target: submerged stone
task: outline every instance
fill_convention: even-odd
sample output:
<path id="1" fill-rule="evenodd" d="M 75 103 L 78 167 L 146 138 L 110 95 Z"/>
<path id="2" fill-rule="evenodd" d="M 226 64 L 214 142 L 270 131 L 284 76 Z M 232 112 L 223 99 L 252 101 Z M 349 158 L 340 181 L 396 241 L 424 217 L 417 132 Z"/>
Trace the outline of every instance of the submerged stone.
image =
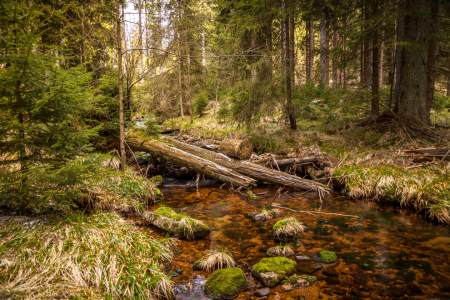
<path id="1" fill-rule="evenodd" d="M 174 212 L 171 208 L 167 207 L 159 207 L 156 211 L 152 212 L 148 211 L 143 214 L 142 217 L 146 222 L 162 229 L 173 234 L 178 235 L 183 238 L 190 239 L 202 238 L 210 234 L 211 230 L 205 224 L 200 221 L 191 218 L 185 215 L 178 214 Z"/>
<path id="2" fill-rule="evenodd" d="M 319 256 L 322 261 L 328 263 L 335 262 L 337 260 L 337 256 L 335 252 L 325 250 L 321 250 L 320 252 L 319 250 Z"/>
<path id="3" fill-rule="evenodd" d="M 279 257 L 274 257 L 270 258 L 265 258 L 263 259 L 252 267 L 252 274 L 256 277 L 265 285 L 269 287 L 273 287 L 274 286 L 293 273 L 296 267 L 296 263 L 292 260 L 287 258 Z"/>
<path id="4" fill-rule="evenodd" d="M 228 268 L 215 271 L 208 279 L 205 285 L 205 293 L 214 299 L 229 299 L 237 296 L 240 288 L 241 289 L 248 287 L 248 283 L 244 273 L 240 268 L 234 267 L 232 268 Z"/>

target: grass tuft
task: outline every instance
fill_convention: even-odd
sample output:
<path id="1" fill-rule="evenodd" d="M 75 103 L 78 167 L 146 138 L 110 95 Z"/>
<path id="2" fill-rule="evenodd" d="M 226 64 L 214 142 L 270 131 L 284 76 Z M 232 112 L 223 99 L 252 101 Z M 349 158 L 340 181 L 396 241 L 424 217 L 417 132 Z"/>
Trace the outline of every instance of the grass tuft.
<path id="1" fill-rule="evenodd" d="M 168 279 L 162 273 L 160 266 L 171 262 L 173 253 L 170 246 L 174 244 L 167 239 L 154 239 L 143 232 L 132 228 L 117 213 L 98 213 L 90 215 L 74 214 L 48 222 L 37 222 L 29 218 L 25 220 L 15 217 L 1 217 L 0 222 L 0 232 L 4 233 L 0 243 L 0 294 L 13 298 L 21 298 L 24 294 L 36 298 L 48 298 L 56 295 L 68 298 L 82 295 L 86 293 L 94 294 L 98 297 L 138 299 L 147 298 L 173 298 L 173 293 Z"/>
<path id="2" fill-rule="evenodd" d="M 215 270 L 237 266 L 230 252 L 224 249 L 216 249 L 209 252 L 207 256 L 202 258 L 200 264 L 199 262 L 198 268 L 202 269 L 208 272 Z"/>
<path id="3" fill-rule="evenodd" d="M 298 236 L 305 231 L 306 227 L 306 226 L 302 225 L 294 216 L 292 216 L 285 219 L 278 221 L 273 227 L 273 232 L 274 236 L 279 237 L 296 237 Z"/>
<path id="4" fill-rule="evenodd" d="M 429 218 L 445 224 L 450 223 L 450 180 L 443 169 L 419 168 L 411 170 L 407 170 L 401 167 L 389 166 L 382 166 L 372 167 L 364 165 L 362 166 L 344 166 L 337 168 L 334 172 L 334 176 L 338 177 L 339 183 L 344 186 L 344 191 L 351 199 L 371 199 L 382 202 L 393 202 L 405 207 L 412 207 L 419 211 L 424 211 Z"/>
<path id="5" fill-rule="evenodd" d="M 273 247 L 269 248 L 267 251 L 267 253 L 269 256 L 276 257 L 276 256 L 287 257 L 294 255 L 294 252 L 291 245 L 287 243 L 286 244 Z"/>

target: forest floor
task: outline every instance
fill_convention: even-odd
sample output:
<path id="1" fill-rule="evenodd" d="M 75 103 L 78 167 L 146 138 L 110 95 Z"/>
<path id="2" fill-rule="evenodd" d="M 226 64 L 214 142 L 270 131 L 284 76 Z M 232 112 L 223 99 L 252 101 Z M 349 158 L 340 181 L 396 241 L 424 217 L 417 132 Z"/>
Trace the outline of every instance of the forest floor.
<path id="1" fill-rule="evenodd" d="M 177 134 L 189 135 L 197 139 L 208 139 L 221 140 L 230 138 L 247 139 L 253 143 L 254 151 L 259 155 L 266 153 L 278 155 L 299 156 L 317 153 L 326 154 L 331 165 L 317 176 L 310 177 L 328 184 L 333 181 L 335 187 L 339 187 L 351 199 L 366 199 L 398 205 L 410 207 L 425 214 L 434 221 L 446 224 L 450 223 L 450 180 L 447 174 L 450 167 L 445 160 L 435 159 L 425 161 L 404 154 L 404 150 L 434 147 L 449 147 L 450 132 L 444 129 L 434 130 L 444 139 L 440 141 L 430 141 L 420 137 L 412 137 L 407 131 L 400 128 L 391 128 L 382 124 L 374 124 L 367 126 L 360 126 L 361 118 L 322 119 L 301 121 L 298 125 L 299 129 L 295 131 L 289 130 L 285 123 L 267 122 L 256 127 L 248 128 L 242 125 L 219 122 L 214 116 L 209 114 L 197 119 L 191 124 L 188 116 L 183 120 L 179 118 L 170 119 L 163 123 L 163 128 L 177 128 L 181 130 Z M 443 120 L 448 119 L 449 112 L 442 112 L 433 120 Z"/>

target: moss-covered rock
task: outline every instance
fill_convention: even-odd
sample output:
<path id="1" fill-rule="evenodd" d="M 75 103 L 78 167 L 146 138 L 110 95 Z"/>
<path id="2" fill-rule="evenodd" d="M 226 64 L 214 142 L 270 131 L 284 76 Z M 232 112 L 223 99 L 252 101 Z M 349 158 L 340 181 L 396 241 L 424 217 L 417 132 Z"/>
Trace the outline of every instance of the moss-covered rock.
<path id="1" fill-rule="evenodd" d="M 229 299 L 237 296 L 240 288 L 241 289 L 248 287 L 248 283 L 244 273 L 240 268 L 234 267 L 232 268 L 228 268 L 215 271 L 208 279 L 205 285 L 205 293 L 214 299 Z"/>
<path id="2" fill-rule="evenodd" d="M 192 239 L 204 237 L 210 234 L 211 230 L 205 224 L 200 221 L 193 219 L 186 215 L 182 214 L 178 214 L 169 207 L 159 207 L 156 211 L 152 212 L 147 211 L 141 217 L 148 223 L 158 227 L 170 233 L 178 235 L 183 238 Z"/>
<path id="3" fill-rule="evenodd" d="M 288 217 L 288 218 L 278 221 L 273 227 L 273 234 L 275 239 L 288 239 L 286 240 L 294 239 L 298 238 L 300 234 L 301 234 L 306 230 L 306 226 L 305 226 L 294 217 Z"/>
<path id="4" fill-rule="evenodd" d="M 263 284 L 269 287 L 273 287 L 295 271 L 296 267 L 296 263 L 292 260 L 287 258 L 281 257 L 273 257 L 269 258 L 265 258 L 256 264 L 252 268 L 252 274 L 260 280 L 261 280 Z"/>
<path id="5" fill-rule="evenodd" d="M 295 289 L 300 288 L 308 287 L 318 280 L 316 276 L 306 275 L 296 276 L 298 275 L 294 275 L 282 281 L 282 285 L 283 290 L 287 291 Z"/>
<path id="6" fill-rule="evenodd" d="M 320 251 L 319 252 L 319 256 L 322 261 L 328 263 L 335 262 L 337 260 L 337 256 L 335 252 L 332 251 L 322 250 Z"/>

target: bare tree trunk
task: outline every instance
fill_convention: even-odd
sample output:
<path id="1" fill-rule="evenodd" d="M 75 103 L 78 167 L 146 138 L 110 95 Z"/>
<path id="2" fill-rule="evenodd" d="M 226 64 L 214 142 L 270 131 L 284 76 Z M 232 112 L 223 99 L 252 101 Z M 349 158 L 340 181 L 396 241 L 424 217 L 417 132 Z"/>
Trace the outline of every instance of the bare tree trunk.
<path id="1" fill-rule="evenodd" d="M 333 62 L 333 86 L 336 87 L 339 85 L 339 71 L 337 57 L 338 56 L 334 55 Z M 335 18 L 333 21 L 333 52 L 336 53 L 338 49 L 338 28 L 337 21 Z"/>
<path id="2" fill-rule="evenodd" d="M 439 40 L 441 28 L 442 12 L 442 0 L 432 1 L 431 8 L 431 16 L 430 37 L 430 41 L 428 45 L 428 53 L 427 76 L 427 104 L 428 114 L 430 114 L 434 98 L 435 85 L 437 69 L 437 57 L 439 53 Z"/>
<path id="3" fill-rule="evenodd" d="M 431 5 L 429 1 L 425 0 L 406 0 L 405 3 L 405 45 L 405 49 L 403 56 L 401 74 L 401 82 L 399 90 L 398 102 L 398 116 L 402 119 L 419 124 L 426 127 L 430 122 L 427 101 L 427 73 L 428 55 L 426 47 L 430 38 L 430 23 Z"/>
<path id="4" fill-rule="evenodd" d="M 308 45 L 309 37 L 309 22 L 306 23 L 305 41 L 304 39 L 305 49 L 305 79 L 309 79 L 309 49 Z"/>
<path id="5" fill-rule="evenodd" d="M 364 45 L 364 72 L 365 70 L 364 79 L 364 86 L 368 88 L 369 89 L 371 89 L 372 85 L 372 61 L 371 40 L 367 37 L 366 37 Z M 370 19 L 370 5 L 366 2 L 369 2 L 366 0 L 365 7 L 364 6 L 365 18 L 365 28 L 366 34 L 369 29 L 369 25 L 368 24 Z"/>
<path id="6" fill-rule="evenodd" d="M 379 114 L 379 103 L 380 99 L 379 90 L 379 75 L 378 73 L 380 69 L 379 68 L 380 61 L 379 60 L 378 30 L 376 28 L 373 33 L 372 48 L 373 65 L 372 68 L 373 72 L 372 73 L 372 101 L 371 114 L 372 118 L 376 118 Z M 378 11 L 379 11 L 377 1 L 373 5 L 373 17 L 377 17 Z"/>
<path id="7" fill-rule="evenodd" d="M 190 60 L 189 45 L 187 51 L 188 55 L 187 57 L 188 63 L 187 61 L 188 71 L 188 93 L 189 105 L 190 121 L 191 125 L 193 122 L 192 103 L 191 97 L 192 99 L 191 90 L 191 84 L 190 67 Z"/>
<path id="8" fill-rule="evenodd" d="M 290 51 L 289 50 L 290 56 L 290 72 L 291 82 L 292 86 L 295 86 L 295 68 L 296 64 L 295 53 L 295 37 L 294 33 L 295 29 L 295 22 L 294 17 L 295 16 L 291 15 L 290 20 L 289 35 L 290 35 L 289 39 L 289 43 Z"/>
<path id="9" fill-rule="evenodd" d="M 290 122 L 291 129 L 296 130 L 296 122 L 294 117 L 292 113 L 292 109 L 291 98 L 292 94 L 291 77 L 290 60 L 291 54 L 290 56 L 289 37 L 290 37 L 289 30 L 289 20 L 287 17 L 286 0 L 282 0 L 282 9 L 283 13 L 282 26 L 282 61 L 283 67 L 284 83 L 286 86 L 286 115 Z"/>
<path id="10" fill-rule="evenodd" d="M 380 30 L 380 34 L 379 47 L 380 45 L 379 52 L 379 70 L 378 75 L 379 73 L 379 79 L 378 79 L 380 88 L 382 85 L 383 87 L 383 79 L 384 51 L 384 43 L 385 35 L 384 31 L 385 21 L 385 7 L 384 0 L 380 0 L 380 7 L 382 15 L 382 29 Z"/>
<path id="11" fill-rule="evenodd" d="M 142 40 L 142 29 L 141 10 L 141 0 L 138 0 L 138 13 L 139 17 L 138 21 L 139 33 L 139 47 L 140 49 L 144 48 L 141 46 L 143 45 Z M 143 74 L 144 70 L 143 69 L 143 50 L 139 50 L 140 56 L 140 71 L 139 78 L 143 81 L 144 81 Z"/>
<path id="12" fill-rule="evenodd" d="M 202 34 L 201 32 L 202 40 L 202 66 L 205 67 L 206 67 L 206 63 L 205 50 L 205 34 L 204 23 L 202 26 Z"/>
<path id="13" fill-rule="evenodd" d="M 309 68 L 309 72 L 308 79 L 313 79 L 314 77 L 314 25 L 313 20 L 310 20 L 309 23 L 309 62 L 308 60 Z"/>
<path id="14" fill-rule="evenodd" d="M 182 79 L 183 63 L 182 48 L 183 50 L 182 43 L 182 39 L 183 33 L 182 35 L 181 16 L 181 0 L 178 0 L 178 23 L 179 21 L 178 27 L 179 25 L 178 31 L 179 43 L 178 60 L 179 64 L 178 73 L 179 89 L 179 93 L 180 111 L 182 120 L 184 120 L 184 113 L 183 94 Z"/>
<path id="15" fill-rule="evenodd" d="M 126 40 L 126 35 L 125 22 L 122 30 L 123 44 L 123 54 L 124 52 L 125 54 L 127 49 Z M 126 58 L 127 58 L 126 53 L 124 58 L 123 56 L 122 58 L 123 62 L 123 74 L 127 74 L 127 62 Z M 122 15 L 123 19 L 125 15 L 124 12 L 124 7 L 122 4 Z M 123 55 L 122 53 L 118 53 L 118 56 L 122 56 Z"/>
<path id="16" fill-rule="evenodd" d="M 323 86 L 328 87 L 329 85 L 329 59 L 328 55 L 329 49 L 328 26 L 326 7 L 322 8 L 320 26 L 321 24 L 320 47 L 320 82 Z"/>
<path id="17" fill-rule="evenodd" d="M 123 95 L 123 84 L 122 61 L 122 43 L 121 36 L 122 32 L 121 28 L 121 24 L 120 7 L 119 0 L 116 0 L 116 11 L 117 33 L 117 44 L 118 64 L 119 102 L 119 121 L 120 137 L 119 141 L 120 157 L 120 170 L 125 172 L 126 163 L 125 140 L 124 116 Z"/>
<path id="18" fill-rule="evenodd" d="M 401 79 L 402 65 L 404 49 L 403 45 L 405 30 L 405 20 L 404 22 L 405 14 L 405 0 L 399 0 L 399 8 L 397 26 L 397 42 L 395 60 L 395 76 L 394 99 L 393 97 L 394 105 L 394 112 L 397 113 L 399 108 L 398 105 L 399 90 L 401 85 Z"/>
<path id="19" fill-rule="evenodd" d="M 363 87 L 366 81 L 365 78 L 366 71 L 365 73 L 365 47 L 364 49 L 365 43 L 361 43 L 360 48 L 360 85 Z M 360 22 L 361 22 L 360 29 L 361 35 L 363 35 L 364 29 L 363 23 L 364 21 L 364 8 L 361 9 Z"/>

